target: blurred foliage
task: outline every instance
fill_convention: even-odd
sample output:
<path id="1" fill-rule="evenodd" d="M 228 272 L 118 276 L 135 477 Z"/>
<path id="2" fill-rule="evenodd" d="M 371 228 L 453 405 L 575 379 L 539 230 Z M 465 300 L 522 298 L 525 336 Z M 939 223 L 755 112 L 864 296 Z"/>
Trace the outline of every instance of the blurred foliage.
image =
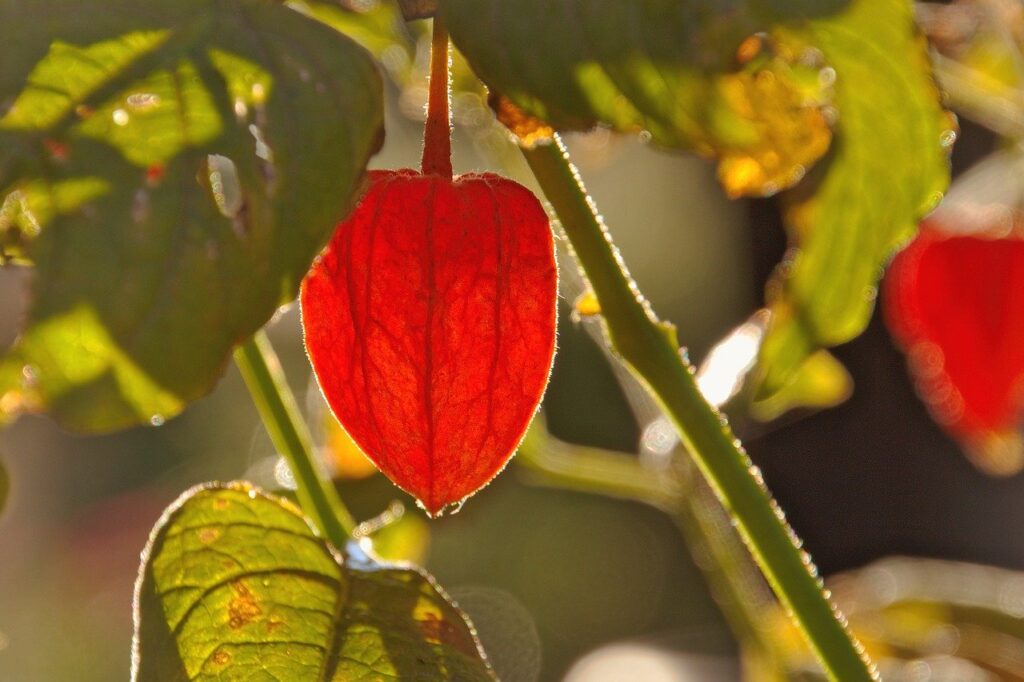
<path id="1" fill-rule="evenodd" d="M 1024 70 L 1022 66 L 1022 45 L 1024 41 L 1024 9 L 1014 0 L 960 0 L 950 3 L 918 3 L 918 18 L 933 47 L 932 58 L 940 84 L 958 113 L 972 119 L 1008 139 L 1020 139 L 1024 132 L 1019 113 L 1024 107 Z"/>
<path id="2" fill-rule="evenodd" d="M 19 344 L 0 361 L 0 419 L 24 411 L 50 410 L 63 424 L 84 431 L 107 431 L 141 423 L 161 423 L 213 387 L 233 345 L 263 325 L 280 305 L 294 296 L 301 278 L 356 194 L 365 164 L 380 143 L 382 117 L 379 79 L 369 56 L 340 34 L 283 7 L 253 2 L 218 4 L 200 0 L 177 0 L 154 7 L 120 0 L 52 1 L 0 4 L 0 42 L 19 46 L 0 64 L 0 101 L 7 103 L 0 121 L 0 195 L 5 196 L 0 228 L 6 246 L 35 262 L 34 302 Z"/>
<path id="3" fill-rule="evenodd" d="M 431 577 L 414 569 L 382 565 L 353 547 L 343 565 L 295 507 L 243 483 L 223 486 L 202 486 L 185 493 L 160 521 L 145 552 L 137 590 L 138 616 L 133 661 L 133 680 L 254 678 L 347 680 L 376 678 L 450 680 L 466 681 L 495 679 L 479 651 L 471 623 L 437 589 Z"/>
<path id="4" fill-rule="evenodd" d="M 834 599 L 849 619 L 850 626 L 878 666 L 884 680 L 908 682 L 925 679 L 934 682 L 1010 682 L 1024 678 L 1024 573 L 971 564 L 926 559 L 890 558 L 835 577 L 828 582 Z M 775 613 L 766 622 L 790 673 L 786 680 L 824 680 L 814 669 L 813 659 L 784 613 Z M 753 680 L 781 680 L 765 670 L 753 670 Z"/>
<path id="5" fill-rule="evenodd" d="M 751 402 L 750 409 L 752 416 L 762 421 L 770 421 L 779 417 L 794 407 L 813 409 L 822 409 L 835 406 L 848 398 L 853 390 L 852 379 L 849 373 L 837 359 L 827 351 L 820 350 L 811 354 L 795 372 L 791 379 L 772 395 Z"/>

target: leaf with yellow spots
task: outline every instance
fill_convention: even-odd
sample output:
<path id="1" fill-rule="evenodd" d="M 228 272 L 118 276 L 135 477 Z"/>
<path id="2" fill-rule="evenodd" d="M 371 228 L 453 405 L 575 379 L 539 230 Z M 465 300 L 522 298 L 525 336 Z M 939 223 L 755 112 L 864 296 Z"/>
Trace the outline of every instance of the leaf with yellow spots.
<path id="1" fill-rule="evenodd" d="M 719 152 L 718 178 L 730 197 L 770 195 L 799 181 L 810 167 L 828 150 L 832 135 L 823 107 L 831 95 L 828 79 L 821 76 L 826 70 L 797 62 L 795 55 L 768 54 L 763 46 L 766 39 L 752 35 L 738 47 L 737 59 L 746 63 L 742 71 L 721 77 L 720 89 L 728 106 L 756 127 L 757 133 L 748 145 L 723 147 Z"/>
<path id="2" fill-rule="evenodd" d="M 470 623 L 427 574 L 411 566 L 381 564 L 354 545 L 344 560 L 312 530 L 310 524 L 293 505 L 243 483 L 201 486 L 184 494 L 158 521 L 145 551 L 136 588 L 132 678 L 136 682 L 239 680 L 251 681 L 444 680 L 467 682 L 495 680 Z"/>

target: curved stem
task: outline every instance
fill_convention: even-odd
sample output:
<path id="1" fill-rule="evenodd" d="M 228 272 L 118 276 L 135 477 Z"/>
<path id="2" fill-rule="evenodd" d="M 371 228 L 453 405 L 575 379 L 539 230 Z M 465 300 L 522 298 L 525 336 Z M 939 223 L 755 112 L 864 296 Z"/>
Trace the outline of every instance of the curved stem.
<path id="1" fill-rule="evenodd" d="M 810 559 L 800 551 L 793 533 L 722 414 L 704 400 L 696 384 L 693 367 L 681 356 L 672 326 L 659 322 L 636 289 L 560 140 L 556 137 L 552 143 L 521 150 L 551 204 L 598 299 L 611 345 L 657 401 L 693 455 L 694 461 L 736 524 L 740 534 L 777 596 L 796 622 L 830 678 L 846 682 L 875 680 L 877 675 L 860 646 L 845 629 L 843 616 L 828 602 Z"/>
<path id="2" fill-rule="evenodd" d="M 265 333 L 261 329 L 249 340 L 236 349 L 234 358 L 275 447 L 287 461 L 297 483 L 297 496 L 302 510 L 315 524 L 323 536 L 337 548 L 343 548 L 356 527 L 356 523 L 333 487 L 318 465 L 308 428 L 302 418 L 292 393 L 287 384 L 278 359 Z"/>
<path id="3" fill-rule="evenodd" d="M 422 174 L 436 174 L 451 180 L 453 173 L 451 159 L 451 132 L 449 99 L 450 87 L 449 65 L 450 59 L 448 34 L 440 15 L 435 15 L 433 21 L 427 115 L 424 134 L 424 143 L 421 166 Z"/>
<path id="4" fill-rule="evenodd" d="M 682 489 L 675 482 L 645 468 L 629 455 L 565 442 L 553 437 L 547 430 L 543 413 L 537 415 L 517 451 L 516 463 L 536 484 L 644 503 L 672 515 L 682 501 Z"/>

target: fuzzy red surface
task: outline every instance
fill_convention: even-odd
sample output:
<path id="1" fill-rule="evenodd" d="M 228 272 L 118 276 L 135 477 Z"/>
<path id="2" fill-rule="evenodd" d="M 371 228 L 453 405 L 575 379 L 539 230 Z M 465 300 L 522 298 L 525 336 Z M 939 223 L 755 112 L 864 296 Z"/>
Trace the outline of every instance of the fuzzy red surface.
<path id="1" fill-rule="evenodd" d="M 911 372 L 919 391 L 938 422 L 968 446 L 1000 434 L 1014 434 L 1019 430 L 1024 402 L 1024 238 L 989 239 L 982 236 L 946 234 L 927 221 L 915 241 L 894 259 L 885 282 L 885 310 L 887 325 L 907 352 Z"/>
<path id="2" fill-rule="evenodd" d="M 489 482 L 507 463 L 533 416 L 546 387 L 555 348 L 557 277 L 551 228 L 543 208 L 527 188 L 494 174 L 469 174 L 450 179 L 408 170 L 370 172 L 370 188 L 350 217 L 340 224 L 330 244 L 302 283 L 301 304 L 306 347 L 324 395 L 338 419 L 358 445 L 393 482 L 418 498 L 431 515 L 461 500 Z"/>

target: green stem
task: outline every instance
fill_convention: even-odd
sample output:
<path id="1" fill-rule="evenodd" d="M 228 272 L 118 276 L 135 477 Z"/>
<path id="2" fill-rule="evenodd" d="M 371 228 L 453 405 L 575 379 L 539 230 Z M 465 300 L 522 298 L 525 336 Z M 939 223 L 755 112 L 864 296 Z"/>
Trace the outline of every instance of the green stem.
<path id="1" fill-rule="evenodd" d="M 646 469 L 632 457 L 626 454 L 567 443 L 551 436 L 547 430 L 543 414 L 538 414 L 519 447 L 516 459 L 517 466 L 526 470 L 537 483 L 547 486 L 644 503 L 672 515 L 681 502 L 682 494 L 674 480 L 669 480 L 657 473 Z"/>
<path id="2" fill-rule="evenodd" d="M 275 447 L 287 461 L 297 483 L 297 496 L 302 510 L 314 523 L 324 537 L 338 548 L 343 547 L 356 527 L 355 521 L 329 480 L 321 471 L 314 453 L 311 436 L 287 384 L 279 361 L 265 333 L 261 330 L 236 350 L 234 357 L 268 433 Z"/>
<path id="3" fill-rule="evenodd" d="M 680 354 L 673 327 L 658 321 L 630 278 L 559 139 L 522 152 L 560 220 L 575 253 L 597 297 L 611 345 L 649 391 L 673 423 L 708 483 L 734 520 L 738 530 L 780 601 L 788 610 L 830 678 L 847 682 L 878 679 L 860 644 L 845 630 L 841 616 L 824 595 L 813 565 L 797 547 L 795 537 L 722 414 L 705 401 L 696 384 L 693 367 Z"/>

